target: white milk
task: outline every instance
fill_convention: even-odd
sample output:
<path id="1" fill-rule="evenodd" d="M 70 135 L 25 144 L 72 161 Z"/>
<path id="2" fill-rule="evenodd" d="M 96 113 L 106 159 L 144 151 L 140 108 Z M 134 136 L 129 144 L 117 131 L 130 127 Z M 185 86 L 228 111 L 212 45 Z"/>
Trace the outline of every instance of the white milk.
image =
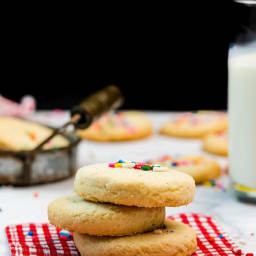
<path id="1" fill-rule="evenodd" d="M 229 59 L 229 122 L 230 126 L 229 141 L 230 174 L 234 183 L 247 187 L 256 188 L 256 43 L 246 47 L 235 47 L 230 50 Z"/>

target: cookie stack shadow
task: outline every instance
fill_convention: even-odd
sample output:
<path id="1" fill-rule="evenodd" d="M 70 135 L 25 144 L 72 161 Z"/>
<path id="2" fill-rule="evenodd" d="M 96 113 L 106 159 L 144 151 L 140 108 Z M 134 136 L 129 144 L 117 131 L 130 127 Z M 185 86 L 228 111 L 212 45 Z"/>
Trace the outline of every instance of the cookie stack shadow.
<path id="1" fill-rule="evenodd" d="M 165 206 L 175 207 L 188 204 L 193 200 L 195 187 L 194 180 L 188 175 L 162 167 L 139 163 L 123 161 L 111 164 L 99 164 L 83 167 L 77 171 L 74 187 L 76 193 L 55 200 L 49 204 L 48 211 L 49 222 L 59 228 L 74 232 L 74 242 L 82 256 L 122 256 L 157 255 L 161 256 L 184 255 L 190 255 L 197 249 L 196 235 L 193 229 L 187 225 L 173 220 L 166 219 L 165 212 Z"/>

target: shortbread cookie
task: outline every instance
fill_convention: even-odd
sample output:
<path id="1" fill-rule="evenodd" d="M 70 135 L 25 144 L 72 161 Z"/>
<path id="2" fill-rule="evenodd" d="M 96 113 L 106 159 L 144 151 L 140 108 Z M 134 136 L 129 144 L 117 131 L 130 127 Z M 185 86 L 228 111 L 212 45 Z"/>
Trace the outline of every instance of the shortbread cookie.
<path id="1" fill-rule="evenodd" d="M 152 134 L 152 122 L 148 119 L 147 115 L 142 112 L 132 111 L 125 111 L 123 112 L 113 113 L 109 113 L 104 115 L 97 121 L 92 124 L 88 129 L 82 130 L 78 130 L 78 133 L 82 138 L 91 140 L 100 141 L 120 141 L 135 140 L 147 137 Z"/>
<path id="2" fill-rule="evenodd" d="M 48 216 L 50 223 L 60 228 L 81 233 L 100 236 L 105 235 L 112 236 L 116 236 L 140 233 L 151 231 L 163 225 L 165 220 L 165 207 L 155 208 L 142 208 L 125 206 L 121 206 L 110 204 L 97 203 L 84 200 L 74 193 L 73 195 L 62 197 L 50 203 L 48 210 Z"/>
<path id="3" fill-rule="evenodd" d="M 228 138 L 227 133 L 215 133 L 217 134 L 212 134 L 205 137 L 203 141 L 203 150 L 204 150 L 210 153 L 223 156 L 227 156 L 228 154 Z"/>
<path id="4" fill-rule="evenodd" d="M 197 250 L 197 243 L 195 231 L 187 225 L 176 221 L 166 220 L 164 227 L 154 231 L 142 234 L 138 234 L 133 236 L 113 237 L 100 237 L 85 235 L 77 233 L 74 233 L 74 240 L 75 244 L 82 256 L 190 256 Z"/>
<path id="5" fill-rule="evenodd" d="M 200 138 L 205 136 L 208 134 L 227 130 L 228 124 L 227 115 L 221 112 L 205 111 L 198 111 L 197 113 L 193 113 L 189 112 L 181 115 L 177 118 L 164 124 L 160 131 L 161 134 L 177 137 L 190 138 Z"/>
<path id="6" fill-rule="evenodd" d="M 215 179 L 219 177 L 221 173 L 221 168 L 219 164 L 215 160 L 202 156 L 189 156 L 191 155 L 178 156 L 174 157 L 169 155 L 165 155 L 165 156 L 149 161 L 150 164 L 159 164 L 159 165 L 172 168 L 188 174 L 192 176 L 197 184 L 200 183 L 210 180 Z"/>
<path id="7" fill-rule="evenodd" d="M 102 202 L 108 202 L 116 204 L 141 207 L 152 207 L 175 206 L 180 206 L 189 204 L 194 198 L 195 183 L 192 177 L 181 172 L 173 170 L 173 171 L 165 167 L 148 165 L 143 163 L 127 162 L 121 160 L 117 163 L 107 164 L 108 163 L 91 165 L 80 168 L 76 174 L 74 188 L 78 195 L 83 198 L 88 200 Z"/>
<path id="8" fill-rule="evenodd" d="M 0 148 L 6 150 L 16 151 L 25 150 L 32 150 L 38 145 L 53 132 L 52 129 L 36 123 L 30 122 L 20 119 L 13 118 L 7 117 L 0 117 Z M 68 140 L 64 137 L 60 135 L 57 135 L 42 148 L 44 149 L 67 147 L 69 144 Z"/>

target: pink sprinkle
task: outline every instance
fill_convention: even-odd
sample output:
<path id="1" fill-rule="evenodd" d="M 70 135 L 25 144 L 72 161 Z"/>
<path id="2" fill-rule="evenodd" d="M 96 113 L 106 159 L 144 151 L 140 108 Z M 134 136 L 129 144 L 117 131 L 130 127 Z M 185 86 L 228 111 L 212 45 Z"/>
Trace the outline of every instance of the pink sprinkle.
<path id="1" fill-rule="evenodd" d="M 217 188 L 222 189 L 223 188 L 222 184 L 218 183 L 216 185 Z"/>
<path id="2" fill-rule="evenodd" d="M 182 159 L 181 164 L 186 166 L 190 164 L 189 163 L 187 160 L 183 160 Z"/>
<path id="3" fill-rule="evenodd" d="M 128 132 L 131 133 L 135 133 L 136 131 L 137 130 L 133 127 L 127 127 Z"/>
<path id="4" fill-rule="evenodd" d="M 99 122 L 96 122 L 92 124 L 92 127 L 98 130 L 100 130 L 102 126 L 101 125 Z"/>
<path id="5" fill-rule="evenodd" d="M 115 168 L 113 167 L 115 167 L 115 163 L 109 163 L 109 167 Z"/>

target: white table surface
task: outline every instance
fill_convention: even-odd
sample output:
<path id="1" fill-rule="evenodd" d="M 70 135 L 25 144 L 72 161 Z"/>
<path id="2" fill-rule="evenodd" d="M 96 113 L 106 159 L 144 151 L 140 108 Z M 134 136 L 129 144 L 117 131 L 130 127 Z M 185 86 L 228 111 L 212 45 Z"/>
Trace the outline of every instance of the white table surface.
<path id="1" fill-rule="evenodd" d="M 243 248 L 245 252 L 256 252 L 256 205 L 252 205 L 239 202 L 233 198 L 229 192 L 225 192 L 212 187 L 201 186 L 197 186 L 196 194 L 194 202 L 187 206 L 174 208 L 167 208 L 167 215 L 180 212 L 194 212 L 214 216 L 225 231 Z M 2 210 L 0 213 L 0 256 L 10 255 L 4 229 L 9 224 L 14 224 L 32 222 L 47 222 L 47 206 L 50 201 L 60 196 L 67 195 L 73 191 L 73 177 L 67 180 L 51 184 L 28 187 L 20 187 L 4 186 L 0 187 L 0 207 Z M 79 146 L 78 167 L 86 164 L 100 162 L 112 162 L 123 158 L 138 161 L 146 160 L 166 154 L 200 154 L 209 155 L 201 151 L 201 140 L 185 140 L 166 137 L 159 135 L 155 132 L 153 136 L 147 139 L 133 142 L 111 143 L 99 143 L 87 141 L 83 141 Z M 60 125 L 68 119 L 68 114 L 59 112 L 41 113 L 33 117 L 33 119 L 41 120 L 52 125 Z M 156 131 L 157 131 L 163 122 L 173 117 L 176 113 L 148 112 L 149 116 L 152 120 Z M 224 176 L 217 181 L 225 186 L 229 183 L 229 176 Z M 227 165 L 227 158 L 211 156 L 218 160 L 223 167 Z M 38 193 L 38 198 L 34 198 L 34 193 Z"/>

